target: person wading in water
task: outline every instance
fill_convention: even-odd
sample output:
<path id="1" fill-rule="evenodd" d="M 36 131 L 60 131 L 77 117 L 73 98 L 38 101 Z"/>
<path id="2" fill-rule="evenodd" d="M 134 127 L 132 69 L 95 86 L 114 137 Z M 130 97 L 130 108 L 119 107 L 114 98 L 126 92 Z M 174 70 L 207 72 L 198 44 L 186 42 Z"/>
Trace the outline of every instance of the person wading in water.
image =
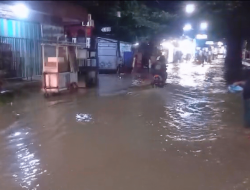
<path id="1" fill-rule="evenodd" d="M 142 67 L 142 54 L 140 50 L 137 50 L 134 56 L 133 63 L 133 71 L 131 71 L 137 75 L 141 73 Z"/>

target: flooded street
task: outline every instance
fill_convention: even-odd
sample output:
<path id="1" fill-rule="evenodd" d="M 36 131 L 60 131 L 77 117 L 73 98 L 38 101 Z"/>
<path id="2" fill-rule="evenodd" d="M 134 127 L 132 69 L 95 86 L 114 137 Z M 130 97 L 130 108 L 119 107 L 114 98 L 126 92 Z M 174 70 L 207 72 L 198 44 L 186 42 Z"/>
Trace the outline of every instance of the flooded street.
<path id="1" fill-rule="evenodd" d="M 203 66 L 190 63 L 170 64 L 168 68 L 169 79 L 166 88 L 153 88 L 133 89 L 119 88 L 117 92 L 105 93 L 101 90 L 86 92 L 82 90 L 76 94 L 70 94 L 44 99 L 41 93 L 36 91 L 16 97 L 14 101 L 0 108 L 0 189 L 7 190 L 29 189 L 34 190 L 79 190 L 184 190 L 250 190 L 250 140 L 247 136 L 248 130 L 243 127 L 242 116 L 241 98 L 240 94 L 229 94 L 223 76 L 223 63 L 218 61 L 211 64 Z"/>

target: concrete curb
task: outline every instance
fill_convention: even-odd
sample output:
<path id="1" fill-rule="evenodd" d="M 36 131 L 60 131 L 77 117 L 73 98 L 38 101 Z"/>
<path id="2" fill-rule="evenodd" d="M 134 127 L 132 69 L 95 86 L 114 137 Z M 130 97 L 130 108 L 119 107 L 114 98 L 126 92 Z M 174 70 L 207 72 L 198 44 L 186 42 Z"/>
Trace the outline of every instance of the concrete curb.
<path id="1" fill-rule="evenodd" d="M 33 80 L 35 81 L 28 81 L 12 82 L 7 82 L 3 85 L 3 89 L 15 91 L 16 90 L 18 90 L 32 88 L 38 88 L 42 86 L 42 82 L 38 80 Z"/>

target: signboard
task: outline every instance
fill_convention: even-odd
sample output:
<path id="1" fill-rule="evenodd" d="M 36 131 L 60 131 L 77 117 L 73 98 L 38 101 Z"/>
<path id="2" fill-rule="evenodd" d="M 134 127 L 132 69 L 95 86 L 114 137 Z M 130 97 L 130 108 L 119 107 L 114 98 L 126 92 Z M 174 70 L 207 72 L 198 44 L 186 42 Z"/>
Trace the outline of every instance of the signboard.
<path id="1" fill-rule="evenodd" d="M 103 32 L 111 32 L 111 27 L 104 27 L 100 30 Z"/>

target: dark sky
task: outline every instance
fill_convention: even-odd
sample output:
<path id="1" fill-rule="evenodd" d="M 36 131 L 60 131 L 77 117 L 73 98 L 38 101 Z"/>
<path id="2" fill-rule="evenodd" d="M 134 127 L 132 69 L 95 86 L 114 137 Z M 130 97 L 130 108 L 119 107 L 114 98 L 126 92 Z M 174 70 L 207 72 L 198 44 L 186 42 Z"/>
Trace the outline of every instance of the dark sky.
<path id="1" fill-rule="evenodd" d="M 182 1 L 166 1 L 158 0 L 160 1 L 156 0 L 152 0 L 150 1 L 145 1 L 145 2 L 148 6 L 158 8 L 163 10 L 167 12 L 173 13 L 177 13 L 181 11 L 183 11 L 184 7 L 184 6 L 186 2 Z"/>
<path id="2" fill-rule="evenodd" d="M 168 7 L 172 7 L 177 3 L 174 1 L 164 1 L 153 0 L 149 1 L 145 1 L 146 4 L 151 7 L 154 7 L 162 9 L 167 9 Z"/>

